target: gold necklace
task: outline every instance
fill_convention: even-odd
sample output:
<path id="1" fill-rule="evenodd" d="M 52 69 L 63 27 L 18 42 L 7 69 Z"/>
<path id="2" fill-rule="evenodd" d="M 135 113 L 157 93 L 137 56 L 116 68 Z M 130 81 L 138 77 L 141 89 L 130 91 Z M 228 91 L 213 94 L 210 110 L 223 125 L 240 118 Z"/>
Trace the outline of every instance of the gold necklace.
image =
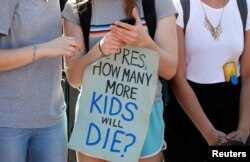
<path id="1" fill-rule="evenodd" d="M 215 27 L 211 24 L 210 20 L 209 20 L 204 8 L 203 3 L 202 5 L 202 1 L 201 0 L 201 5 L 204 13 L 205 15 L 204 25 L 208 30 L 211 34 L 215 41 L 216 40 L 218 41 L 220 36 L 222 33 L 222 31 L 221 22 L 224 11 L 225 6 L 226 2 L 226 0 L 224 0 L 224 5 L 220 18 L 218 25 Z"/>

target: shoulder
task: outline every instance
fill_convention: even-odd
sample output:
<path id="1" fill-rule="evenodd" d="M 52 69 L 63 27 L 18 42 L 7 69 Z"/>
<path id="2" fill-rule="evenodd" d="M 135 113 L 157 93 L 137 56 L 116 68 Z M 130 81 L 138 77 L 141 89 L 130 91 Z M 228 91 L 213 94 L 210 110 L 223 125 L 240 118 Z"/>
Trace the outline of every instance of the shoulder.
<path id="1" fill-rule="evenodd" d="M 176 8 L 179 14 L 181 12 L 182 13 L 183 12 L 182 7 L 181 0 L 173 0 L 174 5 Z M 190 1 L 190 3 L 191 3 L 191 2 Z"/>
<path id="2" fill-rule="evenodd" d="M 155 6 L 157 19 L 158 21 L 168 16 L 176 14 L 177 12 L 174 5 L 172 0 L 155 0 Z"/>
<path id="3" fill-rule="evenodd" d="M 62 16 L 63 18 L 68 20 L 77 25 L 80 25 L 79 14 L 78 16 L 78 11 L 76 3 L 76 0 L 68 0 L 65 6 L 63 11 L 62 12 Z"/>
<path id="4" fill-rule="evenodd" d="M 173 2 L 173 0 L 153 0 L 155 1 L 155 5 L 156 9 L 159 8 L 161 8 L 161 6 L 164 6 L 166 10 L 172 9 L 174 7 Z"/>

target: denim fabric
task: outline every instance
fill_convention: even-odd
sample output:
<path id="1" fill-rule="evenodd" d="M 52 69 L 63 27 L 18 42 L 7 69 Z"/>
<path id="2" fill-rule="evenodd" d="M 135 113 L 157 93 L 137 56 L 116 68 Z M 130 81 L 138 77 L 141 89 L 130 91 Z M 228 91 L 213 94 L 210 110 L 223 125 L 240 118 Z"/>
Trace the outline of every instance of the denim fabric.
<path id="1" fill-rule="evenodd" d="M 51 127 L 46 128 L 32 129 L 28 129 L 6 128 L 0 127 L 0 162 L 59 162 L 67 162 L 67 130 L 66 121 Z"/>

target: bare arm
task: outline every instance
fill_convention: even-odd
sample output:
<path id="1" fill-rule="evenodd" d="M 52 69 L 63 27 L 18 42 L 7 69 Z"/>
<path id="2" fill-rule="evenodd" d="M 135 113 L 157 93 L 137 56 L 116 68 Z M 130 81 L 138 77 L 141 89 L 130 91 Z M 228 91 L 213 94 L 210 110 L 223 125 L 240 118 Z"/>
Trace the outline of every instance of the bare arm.
<path id="1" fill-rule="evenodd" d="M 15 69 L 31 63 L 35 60 L 33 59 L 38 60 L 42 58 L 46 58 L 57 57 L 62 55 L 66 55 L 70 56 L 77 52 L 80 48 L 78 44 L 75 40 L 74 38 L 66 37 L 60 37 L 58 38 L 53 40 L 49 42 L 36 45 L 36 51 L 32 45 L 20 48 L 14 49 L 0 49 L 0 72 L 3 72 Z M 35 58 L 34 55 L 34 51 L 35 53 Z"/>
<path id="2" fill-rule="evenodd" d="M 32 46 L 30 46 L 26 47 L 17 49 L 10 49 L 8 50 L 0 49 L 0 72 L 2 72 L 15 69 L 31 63 L 33 62 Z"/>
<path id="3" fill-rule="evenodd" d="M 104 53 L 106 55 L 110 54 L 114 54 L 122 45 L 121 41 L 120 43 L 116 38 L 115 39 L 111 33 L 106 34 L 102 39 L 102 40 L 95 45 L 88 53 L 86 53 L 86 49 L 84 43 L 83 35 L 81 27 L 77 25 L 66 19 L 64 19 L 64 34 L 67 36 L 74 37 L 78 43 L 79 41 L 80 43 L 80 47 L 83 49 L 82 52 L 78 52 L 75 56 L 65 57 L 65 63 L 69 68 L 66 72 L 67 78 L 69 82 L 72 87 L 77 88 L 81 86 L 82 81 L 85 69 L 91 64 L 102 57 Z M 99 43 L 100 43 L 102 51 L 102 53 L 99 48 Z"/>
<path id="4" fill-rule="evenodd" d="M 64 59 L 66 70 L 66 75 L 70 85 L 73 87 L 77 88 L 80 87 L 81 81 L 82 81 L 81 79 L 83 75 L 84 74 L 82 74 L 87 65 L 83 64 L 81 64 L 78 60 L 82 55 L 86 53 L 86 48 L 85 50 L 84 42 L 82 34 L 82 31 L 80 26 L 74 24 L 66 19 L 63 19 L 63 32 L 65 36 L 71 36 L 75 38 L 79 43 L 80 41 L 80 46 L 82 49 L 82 53 L 78 53 L 73 57 L 71 57 L 65 56 Z M 74 66 L 74 62 L 76 62 L 76 64 L 80 64 L 76 67 L 77 66 Z M 67 69 L 68 68 L 70 69 Z"/>
<path id="5" fill-rule="evenodd" d="M 185 49 L 185 45 L 183 29 L 179 27 L 177 27 L 178 38 L 179 48 L 179 64 L 178 66 L 177 73 L 171 81 L 171 85 L 174 93 L 176 95 L 177 99 L 184 110 L 189 117 L 201 133 L 204 138 L 205 138 L 209 145 L 215 145 L 220 135 L 226 136 L 225 134 L 216 130 L 211 123 L 205 114 L 193 90 L 189 84 L 188 83 L 186 77 L 186 66 Z"/>
<path id="6" fill-rule="evenodd" d="M 250 99 L 249 101 L 250 93 L 250 66 L 249 62 L 250 58 L 250 31 L 247 31 L 246 33 L 246 37 L 245 46 L 243 54 L 241 58 L 241 73 L 242 83 L 240 101 L 240 119 L 238 129 L 243 131 L 247 136 L 249 135 L 250 127 L 250 120 L 249 116 L 250 112 Z"/>
<path id="7" fill-rule="evenodd" d="M 168 80 L 172 78 L 176 73 L 178 60 L 178 48 L 177 37 L 176 20 L 175 15 L 173 15 L 163 19 L 158 22 L 155 35 L 155 41 L 151 40 L 149 44 L 148 43 L 147 47 L 156 51 L 160 54 L 159 75 L 164 78 Z"/>
<path id="8" fill-rule="evenodd" d="M 249 101 L 250 93 L 250 62 L 249 64 L 250 56 L 250 31 L 247 31 L 245 34 L 245 42 L 243 54 L 242 54 L 240 62 L 241 64 L 241 85 L 240 104 L 240 110 L 239 117 L 238 130 L 233 132 L 228 135 L 228 137 L 232 139 L 239 140 L 245 143 L 250 132 L 250 117 L 249 119 L 250 111 L 250 99 Z"/>
<path id="9" fill-rule="evenodd" d="M 139 16 L 134 8 L 132 14 L 136 20 L 136 25 L 134 26 L 130 25 L 120 22 L 116 22 L 117 26 L 112 26 L 111 29 L 117 36 L 119 39 L 123 40 L 126 44 L 145 47 L 153 50 L 158 52 L 160 56 L 159 75 L 166 79 L 170 79 L 171 78 L 175 75 L 177 67 L 178 55 L 177 37 L 176 30 L 175 16 L 173 15 L 165 18 L 161 20 L 157 23 L 157 26 L 155 34 L 155 41 L 151 39 L 149 35 L 145 33 L 140 20 Z"/>

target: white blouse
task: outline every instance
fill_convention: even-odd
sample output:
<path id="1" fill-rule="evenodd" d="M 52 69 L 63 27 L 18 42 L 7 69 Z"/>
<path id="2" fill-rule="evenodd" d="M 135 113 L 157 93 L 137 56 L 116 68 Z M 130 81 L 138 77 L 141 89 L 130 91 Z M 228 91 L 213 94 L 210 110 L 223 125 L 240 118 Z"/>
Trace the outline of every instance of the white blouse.
<path id="1" fill-rule="evenodd" d="M 203 5 L 208 18 L 212 25 L 215 27 L 218 25 L 221 15 L 223 11 L 223 8 L 216 9 L 209 6 L 204 3 L 200 0 L 190 0 L 190 15 L 188 23 L 186 27 L 185 40 L 186 51 L 186 55 L 187 79 L 197 83 L 201 83 L 205 84 L 214 83 L 224 82 L 225 81 L 223 69 L 223 65 L 228 62 L 234 61 L 236 63 L 237 71 L 237 76 L 241 75 L 240 74 L 240 65 L 239 60 L 244 48 L 244 42 L 242 21 L 241 18 L 236 0 L 229 0 L 229 1 L 224 8 L 224 12 L 221 21 L 222 33 L 218 40 L 214 39 L 211 34 L 208 30 L 204 25 L 205 15 L 202 6 Z M 180 0 L 173 0 L 179 15 L 177 19 L 177 25 L 183 28 L 184 27 L 182 6 L 181 8 Z M 246 31 L 250 29 L 250 14 L 248 14 L 247 21 Z M 250 0 L 247 0 L 248 6 L 248 10 L 250 13 Z"/>

